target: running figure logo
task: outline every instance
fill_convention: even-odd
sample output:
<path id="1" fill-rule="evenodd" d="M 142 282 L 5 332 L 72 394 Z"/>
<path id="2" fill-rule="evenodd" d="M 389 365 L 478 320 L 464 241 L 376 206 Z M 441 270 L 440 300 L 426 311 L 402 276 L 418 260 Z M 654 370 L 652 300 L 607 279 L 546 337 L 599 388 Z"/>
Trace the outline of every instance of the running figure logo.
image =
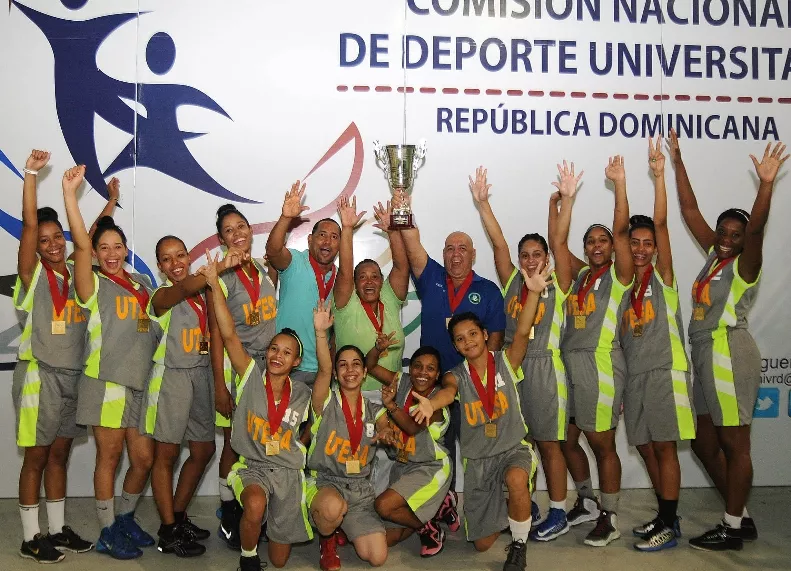
<path id="1" fill-rule="evenodd" d="M 104 178 L 135 165 L 153 169 L 209 194 L 226 199 L 248 203 L 258 202 L 238 195 L 225 188 L 206 172 L 189 151 L 185 141 L 206 134 L 181 131 L 178 126 L 177 111 L 180 106 L 189 105 L 213 111 L 232 120 L 222 107 L 204 92 L 189 86 L 172 84 L 137 84 L 114 79 L 98 68 L 96 56 L 101 44 L 119 27 L 138 17 L 137 13 L 112 14 L 81 21 L 66 20 L 44 14 L 13 0 L 13 4 L 40 29 L 50 44 L 54 57 L 54 77 L 56 109 L 64 139 L 75 162 L 86 165 L 86 179 L 97 192 L 108 198 Z M 100 117 L 118 129 L 133 136 L 132 140 L 103 172 L 99 165 L 94 130 L 94 116 Z M 154 74 L 163 75 L 171 69 L 176 57 L 176 45 L 168 34 L 160 32 L 150 38 L 146 47 L 146 63 Z M 62 0 L 63 5 L 71 9 L 80 9 L 88 0 Z M 146 109 L 145 117 L 124 103 L 124 99 L 131 102 L 136 101 Z"/>

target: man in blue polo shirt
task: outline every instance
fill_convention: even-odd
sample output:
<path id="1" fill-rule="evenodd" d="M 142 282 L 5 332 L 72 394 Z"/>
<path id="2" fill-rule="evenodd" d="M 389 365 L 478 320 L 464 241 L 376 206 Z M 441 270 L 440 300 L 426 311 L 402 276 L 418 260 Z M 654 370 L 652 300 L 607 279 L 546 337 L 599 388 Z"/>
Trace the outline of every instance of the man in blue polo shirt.
<path id="1" fill-rule="evenodd" d="M 433 346 L 440 352 L 443 372 L 451 369 L 463 361 L 463 357 L 456 351 L 447 329 L 447 323 L 454 314 L 470 311 L 480 318 L 489 335 L 487 343 L 489 349 L 494 351 L 502 348 L 506 323 L 501 290 L 491 281 L 476 274 L 472 269 L 475 258 L 475 251 L 471 237 L 462 232 L 453 232 L 446 238 L 443 253 L 443 266 L 429 257 L 420 240 L 419 231 L 415 228 L 401 231 L 406 248 L 416 291 L 421 301 L 421 333 L 420 344 Z M 455 490 L 456 474 L 456 441 L 459 435 L 460 411 L 457 401 L 450 406 L 451 420 L 445 439 L 454 467 L 452 478 L 451 490 Z M 443 504 L 440 515 L 446 521 L 454 517 L 455 509 L 449 514 L 449 507 Z M 456 526 L 448 522 L 451 527 Z"/>

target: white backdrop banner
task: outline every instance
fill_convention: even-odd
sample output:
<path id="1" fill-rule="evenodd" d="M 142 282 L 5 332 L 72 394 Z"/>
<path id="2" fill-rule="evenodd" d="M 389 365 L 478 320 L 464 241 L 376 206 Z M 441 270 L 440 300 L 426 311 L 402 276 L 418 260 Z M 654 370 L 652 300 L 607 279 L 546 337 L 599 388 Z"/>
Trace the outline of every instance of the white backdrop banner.
<path id="1" fill-rule="evenodd" d="M 791 140 L 791 0 L 367 0 L 286 2 L 183 0 L 22 0 L 0 11 L 0 186 L 0 293 L 8 296 L 15 277 L 21 206 L 21 168 L 32 147 L 52 151 L 51 167 L 40 176 L 39 204 L 53 206 L 65 218 L 60 189 L 60 173 L 77 162 L 87 166 L 87 181 L 80 203 L 88 219 L 100 211 L 106 198 L 105 180 L 116 175 L 122 182 L 122 207 L 115 216 L 129 237 L 134 268 L 160 281 L 154 254 L 156 240 L 166 234 L 177 234 L 191 247 L 194 261 L 207 249 L 217 249 L 213 215 L 220 204 L 233 201 L 255 225 L 254 253 L 262 256 L 267 233 L 279 215 L 282 197 L 295 179 L 307 180 L 308 220 L 294 231 L 289 245 L 302 248 L 313 222 L 334 212 L 338 197 L 354 195 L 369 214 L 355 241 L 357 258 L 373 257 L 386 267 L 390 260 L 386 240 L 372 227 L 371 204 L 389 197 L 386 183 L 373 161 L 372 140 L 394 143 L 429 140 L 427 161 L 416 179 L 413 206 L 424 244 L 432 257 L 440 258 L 445 235 L 454 230 L 468 231 L 477 246 L 476 272 L 495 280 L 492 252 L 467 189 L 467 178 L 479 164 L 489 168 L 493 207 L 513 248 L 525 232 L 546 233 L 547 204 L 559 160 L 568 159 L 586 172 L 572 224 L 571 243 L 580 256 L 582 231 L 593 222 L 611 223 L 613 202 L 602 172 L 610 155 L 625 155 L 632 213 L 652 213 L 653 190 L 646 162 L 646 138 L 676 128 L 702 211 L 711 224 L 726 207 L 751 208 L 757 183 L 748 154 L 760 154 L 768 141 Z M 749 321 L 765 360 L 753 436 L 756 485 L 791 485 L 791 439 L 775 437 L 791 430 L 791 346 L 787 332 L 791 295 L 783 223 L 791 214 L 788 166 L 777 183 L 765 245 L 765 265 L 760 295 Z M 680 220 L 672 168 L 668 167 L 670 225 L 679 287 L 687 292 L 704 259 Z M 70 469 L 69 494 L 90 496 L 94 449 L 91 440 L 76 447 Z M 0 398 L 1 455 L 21 459 L 15 446 L 9 372 L 2 372 Z M 9 298 L 0 307 L 0 360 L 12 367 L 20 334 Z M 649 485 L 636 451 L 627 449 L 622 429 L 618 440 L 624 463 L 624 488 Z M 404 310 L 409 355 L 419 341 L 419 304 L 413 298 Z M 684 486 L 710 485 L 685 447 L 682 458 Z M 0 496 L 15 496 L 18 462 L 3 462 Z M 200 492 L 215 493 L 215 468 L 211 468 Z M 684 315 L 690 317 L 690 301 L 685 294 Z"/>

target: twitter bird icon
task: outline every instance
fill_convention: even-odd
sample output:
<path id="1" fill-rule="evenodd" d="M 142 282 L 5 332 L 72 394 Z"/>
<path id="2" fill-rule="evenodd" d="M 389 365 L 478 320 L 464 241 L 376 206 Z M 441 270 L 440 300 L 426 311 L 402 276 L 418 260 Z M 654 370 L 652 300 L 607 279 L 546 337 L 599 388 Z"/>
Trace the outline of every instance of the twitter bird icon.
<path id="1" fill-rule="evenodd" d="M 760 387 L 754 410 L 754 418 L 776 418 L 779 416 L 780 394 L 778 388 L 768 387 Z"/>

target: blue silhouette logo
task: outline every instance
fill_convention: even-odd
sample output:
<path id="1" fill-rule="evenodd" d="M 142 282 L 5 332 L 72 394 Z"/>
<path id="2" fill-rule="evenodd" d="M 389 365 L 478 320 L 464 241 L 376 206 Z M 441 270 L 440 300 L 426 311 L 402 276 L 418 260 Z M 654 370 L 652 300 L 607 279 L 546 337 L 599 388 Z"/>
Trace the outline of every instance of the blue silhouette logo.
<path id="1" fill-rule="evenodd" d="M 754 418 L 777 418 L 779 415 L 779 408 L 780 394 L 778 388 L 770 387 L 760 387 L 754 410 Z"/>
<path id="2" fill-rule="evenodd" d="M 114 79 L 98 68 L 96 61 L 97 50 L 110 34 L 124 24 L 138 17 L 137 13 L 113 14 L 80 21 L 66 20 L 44 14 L 13 0 L 13 4 L 40 29 L 50 44 L 54 57 L 54 76 L 56 109 L 64 139 L 75 162 L 86 165 L 86 181 L 106 199 L 107 194 L 104 178 L 125 169 L 137 166 L 148 167 L 212 195 L 226 199 L 248 203 L 259 202 L 235 194 L 213 179 L 190 153 L 185 141 L 206 134 L 182 131 L 177 123 L 177 109 L 184 104 L 213 111 L 232 120 L 222 107 L 202 91 L 189 86 L 170 84 L 137 84 Z M 94 131 L 94 116 L 100 117 L 118 129 L 134 137 L 103 173 L 99 166 Z M 174 41 L 167 33 L 159 32 L 151 37 L 146 46 L 146 63 L 154 74 L 162 75 L 168 72 L 175 62 L 176 48 Z M 75 10 L 85 5 L 88 0 L 61 0 L 66 7 Z M 146 110 L 145 117 L 128 106 L 123 100 L 139 102 Z"/>

